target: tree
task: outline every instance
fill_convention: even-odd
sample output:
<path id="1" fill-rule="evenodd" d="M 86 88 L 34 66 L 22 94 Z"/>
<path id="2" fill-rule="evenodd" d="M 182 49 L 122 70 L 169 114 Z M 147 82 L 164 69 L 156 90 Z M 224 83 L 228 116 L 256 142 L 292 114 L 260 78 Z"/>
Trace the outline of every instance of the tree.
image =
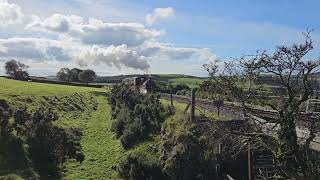
<path id="1" fill-rule="evenodd" d="M 79 82 L 80 80 L 79 79 L 79 75 L 83 70 L 76 68 L 74 68 L 70 70 L 71 78 L 73 82 Z"/>
<path id="2" fill-rule="evenodd" d="M 79 80 L 86 83 L 87 86 L 89 82 L 93 81 L 96 77 L 96 73 L 92 70 L 88 70 L 90 69 L 82 71 L 79 75 Z"/>
<path id="3" fill-rule="evenodd" d="M 272 103 L 267 103 L 267 105 L 277 112 L 279 116 L 275 123 L 280 125 L 280 129 L 278 132 L 279 150 L 278 148 L 278 160 L 283 163 L 283 165 L 291 169 L 295 170 L 295 169 L 299 170 L 299 167 L 303 161 L 300 156 L 298 140 L 296 129 L 296 124 L 298 120 L 299 110 L 302 104 L 310 98 L 314 91 L 312 75 L 318 70 L 320 64 L 320 60 L 307 60 L 304 58 L 313 48 L 313 44 L 309 30 L 306 34 L 304 32 L 305 40 L 302 44 L 295 44 L 289 47 L 287 46 L 283 46 L 277 47 L 277 49 L 272 55 L 265 52 L 261 53 L 260 58 L 255 60 L 251 67 L 260 72 L 270 74 L 279 78 L 281 86 L 284 90 L 284 93 Z M 314 136 L 310 134 L 306 145 L 309 149 L 310 142 Z"/>
<path id="4" fill-rule="evenodd" d="M 320 65 L 320 60 L 307 60 L 304 58 L 313 48 L 313 43 L 310 34 L 310 30 L 305 34 L 305 41 L 300 44 L 294 44 L 291 46 L 283 46 L 277 47 L 274 53 L 270 54 L 265 51 L 259 52 L 253 56 L 246 56 L 231 62 L 225 63 L 224 70 L 221 74 L 217 73 L 219 69 L 216 63 L 209 64 L 204 66 L 211 76 L 211 80 L 204 85 L 207 90 L 217 89 L 221 92 L 226 91 L 233 97 L 242 104 L 244 115 L 247 117 L 262 116 L 258 114 L 252 114 L 247 104 L 253 101 L 254 97 L 263 97 L 266 93 L 260 89 L 260 74 L 267 76 L 272 76 L 280 80 L 280 87 L 281 91 L 276 94 L 277 98 L 270 101 L 264 100 L 263 104 L 268 106 L 278 113 L 278 118 L 274 119 L 264 119 L 269 123 L 273 123 L 272 128 L 277 131 L 277 144 L 275 148 L 274 155 L 277 165 L 283 176 L 292 176 L 296 177 L 300 173 L 307 176 L 310 164 L 307 164 L 302 154 L 301 149 L 298 143 L 298 138 L 296 128 L 300 110 L 302 104 L 309 99 L 312 94 L 314 89 L 312 76 L 316 72 Z M 311 126 L 313 129 L 309 129 L 310 133 L 303 148 L 304 149 L 309 149 L 310 143 L 315 137 L 314 134 L 314 126 Z M 253 137 L 262 137 L 261 133 L 249 133 L 246 135 Z M 247 116 L 248 113 L 255 116 Z M 240 65 L 235 67 L 234 63 Z M 279 129 L 275 129 L 278 125 Z"/>
<path id="5" fill-rule="evenodd" d="M 26 70 L 29 66 L 26 65 L 18 61 L 14 60 L 10 60 L 5 63 L 5 66 L 6 74 L 13 78 L 17 80 L 25 80 L 29 78 L 29 75 Z"/>
<path id="6" fill-rule="evenodd" d="M 57 74 L 57 76 L 56 74 L 57 78 L 61 81 L 64 81 L 68 83 L 71 82 L 72 78 L 72 75 L 69 68 L 61 68 Z"/>
<path id="7" fill-rule="evenodd" d="M 227 96 L 233 100 L 241 103 L 242 111 L 245 118 L 247 118 L 247 112 L 248 108 L 246 104 L 253 100 L 253 96 L 259 92 L 261 93 L 261 87 L 258 82 L 259 72 L 254 70 L 253 68 L 248 68 L 252 60 L 257 58 L 257 54 L 256 56 L 244 56 L 239 59 L 234 59 L 230 61 L 225 62 L 221 72 L 219 71 L 218 62 L 213 62 L 209 64 L 206 64 L 203 66 L 210 76 L 209 80 L 204 82 L 201 86 L 201 89 L 207 92 L 218 94 L 222 94 Z"/>

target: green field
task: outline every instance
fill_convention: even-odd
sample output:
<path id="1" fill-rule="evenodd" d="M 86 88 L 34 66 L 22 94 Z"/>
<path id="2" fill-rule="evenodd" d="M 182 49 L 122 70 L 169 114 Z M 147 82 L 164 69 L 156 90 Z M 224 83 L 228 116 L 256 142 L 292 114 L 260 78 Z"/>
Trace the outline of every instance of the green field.
<path id="1" fill-rule="evenodd" d="M 184 84 L 190 87 L 191 88 L 195 88 L 200 86 L 198 85 L 201 85 L 204 80 L 205 79 L 195 78 L 173 78 L 175 79 L 170 79 L 169 82 L 175 85 L 182 84 Z"/>
<path id="2" fill-rule="evenodd" d="M 148 151 L 147 147 L 151 144 L 158 142 L 159 136 L 155 136 L 125 152 L 119 141 L 111 130 L 112 121 L 110 111 L 110 107 L 107 100 L 106 93 L 109 89 L 80 87 L 71 86 L 24 82 L 0 78 L 0 99 L 6 99 L 13 109 L 17 109 L 24 106 L 28 107 L 28 110 L 32 111 L 40 107 L 47 107 L 58 113 L 60 119 L 54 123 L 59 126 L 66 128 L 80 128 L 83 133 L 81 141 L 85 156 L 85 161 L 81 164 L 72 160 L 68 160 L 64 165 L 63 175 L 65 179 L 119 179 L 116 172 L 113 167 L 117 165 L 120 159 L 128 153 L 132 151 Z M 6 162 L 6 158 L 10 161 L 9 157 L 21 156 L 18 154 L 9 152 L 18 152 L 6 143 L 2 146 L 0 138 L 0 179 L 4 179 L 4 177 L 13 177 L 14 180 L 30 165 L 23 160 L 19 166 L 16 161 L 12 167 L 12 162 Z M 22 148 L 21 155 L 26 152 Z M 42 179 L 53 179 L 46 177 L 42 177 Z"/>

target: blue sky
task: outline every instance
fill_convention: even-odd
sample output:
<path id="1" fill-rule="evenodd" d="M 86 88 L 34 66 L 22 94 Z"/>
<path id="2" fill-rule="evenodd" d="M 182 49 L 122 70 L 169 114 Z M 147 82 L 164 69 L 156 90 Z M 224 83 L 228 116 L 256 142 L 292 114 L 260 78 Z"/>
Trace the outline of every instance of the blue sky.
<path id="1" fill-rule="evenodd" d="M 202 64 L 218 59 L 224 61 L 231 57 L 238 57 L 245 54 L 250 54 L 262 49 L 272 52 L 276 45 L 285 45 L 301 41 L 303 37 L 301 33 L 308 28 L 316 29 L 312 34 L 316 48 L 309 57 L 319 57 L 320 10 L 319 12 L 320 2 L 315 0 L 300 1 L 296 0 L 255 0 L 226 0 L 222 1 L 206 0 L 199 1 L 191 0 L 121 0 L 57 0 L 53 1 L 45 0 L 0 0 L 0 50 L 0 67 L 6 59 L 14 58 L 29 64 L 31 74 L 38 75 L 53 75 L 60 67 L 77 67 L 94 69 L 101 75 L 110 75 L 134 73 L 179 73 L 205 76 L 205 72 L 201 68 Z M 4 71 L 0 69 L 0 73 Z"/>

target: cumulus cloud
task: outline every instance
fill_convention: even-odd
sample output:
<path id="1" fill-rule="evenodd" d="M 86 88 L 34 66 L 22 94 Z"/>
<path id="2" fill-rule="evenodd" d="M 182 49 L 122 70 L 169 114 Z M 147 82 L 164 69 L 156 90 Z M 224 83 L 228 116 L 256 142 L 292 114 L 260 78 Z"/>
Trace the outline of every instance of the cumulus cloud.
<path id="1" fill-rule="evenodd" d="M 101 47 L 97 46 L 94 46 L 81 52 L 76 58 L 76 59 L 80 65 L 89 65 L 93 64 L 97 65 L 104 64 L 111 66 L 115 66 L 120 69 L 122 68 L 120 67 L 128 67 L 136 69 L 145 70 L 147 70 L 150 66 L 148 62 L 146 57 L 140 55 L 137 51 L 130 49 L 125 45 L 115 46 L 114 47 L 113 45 L 106 48 Z"/>
<path id="2" fill-rule="evenodd" d="M 15 4 L 10 4 L 5 0 L 0 0 L 0 26 L 4 27 L 15 24 L 21 23 L 23 20 L 23 14 L 21 10 L 20 6 L 19 6 Z"/>
<path id="3" fill-rule="evenodd" d="M 160 31 L 145 28 L 142 24 L 136 23 L 107 23 L 97 19 L 90 18 L 87 22 L 82 17 L 71 15 L 56 14 L 44 19 L 39 19 L 29 24 L 25 29 L 31 29 L 37 31 L 44 31 L 58 33 L 63 33 L 68 35 L 74 38 L 80 39 L 83 43 L 88 44 L 109 45 L 113 45 L 118 46 L 124 44 L 131 46 L 137 46 L 147 41 L 157 39 L 161 35 Z"/>
<path id="4" fill-rule="evenodd" d="M 0 58 L 16 58 L 19 60 L 28 60 L 28 62 L 40 62 L 44 63 L 51 62 L 58 62 L 62 65 L 72 62 L 82 66 L 91 66 L 100 67 L 103 65 L 123 71 L 145 71 L 149 69 L 152 62 L 169 61 L 175 61 L 184 62 L 184 60 L 193 60 L 210 61 L 216 57 L 207 49 L 176 47 L 158 41 L 163 34 L 162 31 L 156 30 L 139 23 L 111 23 L 92 18 L 87 19 L 80 16 L 74 15 L 54 14 L 45 18 L 30 14 L 23 14 L 21 8 L 17 5 L 8 3 L 0 0 L 0 24 L 15 24 L 19 23 L 24 27 L 23 31 L 28 32 L 29 37 L 13 37 L 5 39 L 0 39 Z M 156 8 L 153 13 L 148 15 L 146 19 L 148 24 L 152 24 L 159 20 L 169 18 L 174 16 L 174 8 Z"/>
<path id="5" fill-rule="evenodd" d="M 44 19 L 38 18 L 39 19 L 34 19 L 34 21 L 27 25 L 25 29 L 30 29 L 37 30 L 54 32 L 61 33 L 68 33 L 74 25 L 79 25 L 83 22 L 83 18 L 79 16 L 71 15 L 54 14 L 54 15 Z"/>
<path id="6" fill-rule="evenodd" d="M 146 24 L 148 25 L 152 25 L 158 21 L 164 19 L 166 19 L 174 17 L 175 13 L 175 11 L 172 7 L 168 7 L 166 8 L 158 8 L 154 9 L 153 13 L 149 14 L 147 14 L 146 19 Z"/>
<path id="7" fill-rule="evenodd" d="M 8 39 L 0 39 L 0 56 L 7 58 L 15 58 L 32 60 L 41 61 L 49 60 L 60 61 L 67 61 L 72 58 L 66 53 L 70 49 L 67 49 L 63 42 L 58 41 L 54 40 L 35 38 L 10 38 Z"/>
<path id="8" fill-rule="evenodd" d="M 212 61 L 216 60 L 216 56 L 208 49 L 202 48 L 191 48 L 179 47 L 175 47 L 169 44 L 166 44 L 158 42 L 148 42 L 150 43 L 145 43 L 143 46 L 139 47 L 141 54 L 147 57 L 152 57 L 160 59 L 173 60 L 184 60 L 197 59 L 203 61 Z"/>

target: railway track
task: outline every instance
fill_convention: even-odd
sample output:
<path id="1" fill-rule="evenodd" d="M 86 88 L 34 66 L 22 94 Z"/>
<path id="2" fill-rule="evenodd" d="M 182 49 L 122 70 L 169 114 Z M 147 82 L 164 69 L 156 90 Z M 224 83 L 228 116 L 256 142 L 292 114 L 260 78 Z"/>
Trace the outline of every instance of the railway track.
<path id="1" fill-rule="evenodd" d="M 253 114 L 256 114 L 264 118 L 275 119 L 279 117 L 279 116 L 278 112 L 273 110 L 269 110 L 253 107 L 251 107 L 250 110 Z M 233 113 L 230 114 L 234 115 L 238 115 L 241 119 L 242 115 L 241 110 L 241 106 L 230 102 L 224 102 L 224 105 L 220 108 L 225 111 L 228 112 L 232 111 Z M 196 105 L 207 109 L 212 110 L 216 109 L 216 106 L 215 106 L 213 101 L 204 99 L 201 99 L 197 98 L 196 101 Z M 307 122 L 311 120 L 317 119 L 317 115 L 313 113 L 309 113 L 301 112 L 299 115 L 299 122 Z M 185 103 L 189 103 L 190 99 L 189 97 L 174 95 L 173 94 L 173 99 L 178 102 Z M 161 98 L 168 100 L 170 100 L 170 95 L 168 94 L 161 94 Z"/>
<path id="2" fill-rule="evenodd" d="M 274 127 L 274 123 L 269 123 L 265 122 L 261 124 L 261 122 L 268 118 L 271 119 L 275 119 L 279 117 L 278 112 L 275 111 L 252 107 L 251 111 L 253 115 L 255 114 L 260 117 L 255 118 L 262 120 L 253 122 L 261 125 L 267 134 L 276 133 Z M 301 112 L 298 119 L 297 124 L 297 129 L 296 127 L 297 133 L 299 138 L 303 140 L 309 136 L 309 132 L 307 127 L 310 120 L 314 120 L 318 118 L 315 114 Z M 242 119 L 244 114 L 241 111 L 241 106 L 230 102 L 225 102 L 224 105 L 220 109 L 220 113 L 222 112 L 223 115 L 232 116 L 237 120 Z M 217 108 L 214 105 L 213 101 L 208 100 L 204 99 L 196 99 L 196 106 L 206 109 L 210 111 L 216 111 Z M 173 100 L 182 103 L 189 103 L 191 98 L 183 96 L 173 95 Z M 320 133 L 314 140 L 312 148 L 320 152 Z M 170 100 L 170 94 L 161 94 L 162 99 Z M 320 132 L 320 130 L 317 131 Z"/>

